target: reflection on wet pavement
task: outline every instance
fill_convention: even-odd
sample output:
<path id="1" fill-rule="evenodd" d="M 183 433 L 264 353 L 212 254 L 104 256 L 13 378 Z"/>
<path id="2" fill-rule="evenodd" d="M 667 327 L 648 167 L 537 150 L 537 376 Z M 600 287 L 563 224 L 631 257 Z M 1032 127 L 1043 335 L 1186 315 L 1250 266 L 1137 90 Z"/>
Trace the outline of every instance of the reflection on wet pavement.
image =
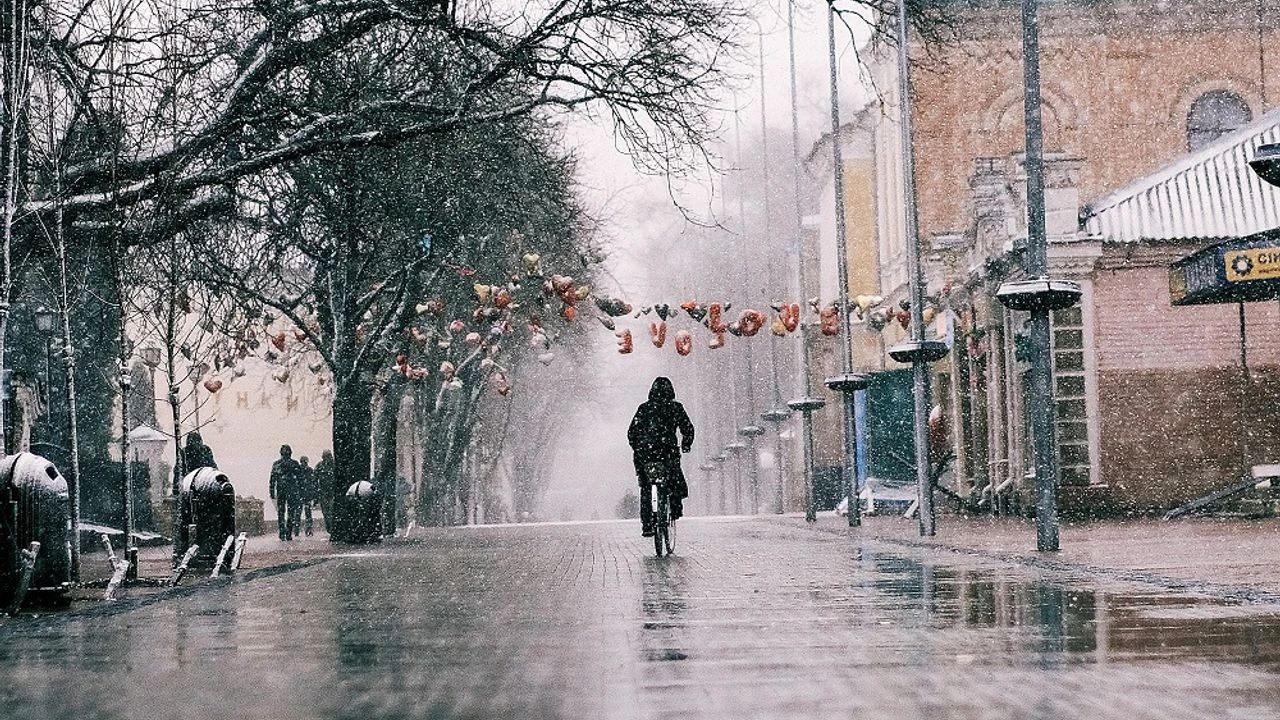
<path id="1" fill-rule="evenodd" d="M 0 717 L 7 718 L 599 718 L 731 717 L 736 718 L 1151 718 L 1280 717 L 1280 691 L 1274 690 L 1280 642 L 1280 606 L 1231 602 L 957 556 L 812 532 L 797 524 L 758 521 L 682 522 L 680 555 L 655 559 L 629 525 L 611 524 L 441 531 L 416 542 L 351 553 L 308 567 L 175 597 L 121 614 L 100 613 L 0 620 Z"/>

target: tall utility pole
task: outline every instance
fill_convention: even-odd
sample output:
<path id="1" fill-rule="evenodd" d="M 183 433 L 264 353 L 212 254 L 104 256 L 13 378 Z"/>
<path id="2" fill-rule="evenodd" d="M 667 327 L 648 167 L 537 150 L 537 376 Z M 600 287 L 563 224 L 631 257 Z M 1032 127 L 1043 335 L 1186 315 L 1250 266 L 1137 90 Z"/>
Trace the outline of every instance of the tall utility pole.
<path id="1" fill-rule="evenodd" d="M 914 434 L 919 532 L 921 536 L 932 536 L 936 534 L 932 481 L 929 465 L 928 418 L 930 407 L 930 381 L 928 364 L 944 357 L 948 351 L 944 343 L 925 340 L 923 316 L 923 278 L 919 248 L 911 122 L 910 86 L 906 2 L 899 1 L 897 22 L 898 80 L 902 164 L 904 185 L 904 229 L 908 276 L 910 288 L 911 339 L 889 349 L 890 356 L 897 361 L 911 364 L 913 380 Z"/>
<path id="2" fill-rule="evenodd" d="M 803 237 L 803 215 L 800 182 L 801 167 L 798 122 L 798 101 L 794 13 L 796 0 L 789 0 L 787 6 L 789 54 L 790 98 L 793 171 L 794 242 L 793 249 L 797 261 L 795 280 L 798 300 L 803 303 L 807 287 L 805 267 L 805 245 Z M 802 393 L 800 397 L 787 403 L 789 409 L 802 413 L 804 482 L 804 505 L 807 522 L 816 522 L 816 510 L 813 491 L 815 454 L 812 421 L 812 413 L 825 405 L 825 400 L 813 395 L 810 376 L 809 327 L 802 321 L 800 327 L 799 363 Z"/>
<path id="3" fill-rule="evenodd" d="M 1039 77 L 1037 0 L 1021 0 L 1025 90 L 1024 96 L 1027 190 L 1027 246 L 1024 262 L 1026 280 L 1003 283 L 996 296 L 1009 309 L 1030 312 L 1031 372 L 1027 406 L 1030 417 L 1034 452 L 1037 541 L 1038 551 L 1057 551 L 1059 547 L 1056 496 L 1059 474 L 1057 455 L 1050 327 L 1050 311 L 1073 306 L 1079 299 L 1082 291 L 1077 283 L 1048 278 L 1040 82 Z"/>
<path id="4" fill-rule="evenodd" d="M 857 391 L 865 389 L 869 383 L 869 375 L 854 373 L 849 318 L 849 274 L 845 209 L 839 104 L 839 81 L 835 26 L 836 18 L 834 7 L 829 4 L 827 13 L 829 62 L 831 133 L 837 261 L 839 296 L 840 343 L 842 352 L 842 374 L 826 378 L 826 387 L 843 394 L 842 406 L 844 437 L 844 475 L 847 498 L 848 523 L 851 527 L 860 525 L 860 507 L 856 467 L 857 445 L 855 412 Z"/>

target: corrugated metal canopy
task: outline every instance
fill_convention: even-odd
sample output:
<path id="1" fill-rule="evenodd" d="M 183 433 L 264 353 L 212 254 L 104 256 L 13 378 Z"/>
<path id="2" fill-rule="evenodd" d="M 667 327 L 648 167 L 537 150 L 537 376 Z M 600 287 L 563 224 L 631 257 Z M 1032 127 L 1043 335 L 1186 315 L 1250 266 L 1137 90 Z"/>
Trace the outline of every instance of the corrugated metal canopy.
<path id="1" fill-rule="evenodd" d="M 1263 182 L 1247 165 L 1259 145 L 1280 142 L 1280 109 L 1264 115 L 1254 122 L 1169 165 L 1155 173 L 1092 203 L 1084 222 L 1086 235 L 1119 242 L 1206 237 L 1232 238 L 1248 236 L 1280 226 L 1280 189 Z"/>

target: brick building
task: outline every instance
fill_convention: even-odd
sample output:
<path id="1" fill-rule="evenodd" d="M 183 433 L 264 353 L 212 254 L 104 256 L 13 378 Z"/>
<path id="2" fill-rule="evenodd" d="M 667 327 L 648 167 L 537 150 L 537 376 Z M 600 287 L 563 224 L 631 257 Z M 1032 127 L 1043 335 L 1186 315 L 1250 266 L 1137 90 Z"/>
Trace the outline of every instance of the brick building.
<path id="1" fill-rule="evenodd" d="M 1235 305 L 1171 307 L 1168 264 L 1215 241 L 1244 237 L 1280 226 L 1276 200 L 1242 163 L 1253 147 L 1276 134 L 1280 115 L 1269 115 L 1280 79 L 1279 32 L 1268 20 L 1280 6 L 1275 0 L 1170 3 L 1145 0 L 1064 0 L 1040 5 L 1051 274 L 1082 283 L 1082 305 L 1055 314 L 1053 336 L 1063 500 L 1066 511 L 1150 511 L 1172 507 L 1240 477 L 1251 463 L 1280 462 L 1280 309 L 1275 302 L 1244 305 L 1246 375 L 1241 368 L 1241 309 Z M 913 45 L 913 131 L 921 243 L 938 336 L 953 343 L 951 356 L 935 366 L 934 398 L 951 418 L 957 492 L 1026 491 L 1031 463 L 1026 421 L 1024 315 L 1006 310 L 993 300 L 999 282 L 1018 276 L 1026 234 L 1022 134 L 1022 65 L 1018 5 L 1010 2 L 984 2 L 956 8 L 956 42 L 926 54 Z M 894 67 L 888 56 L 871 71 L 884 94 L 882 118 L 871 132 L 875 168 L 876 238 L 880 289 L 893 301 L 907 294 Z M 894 344 L 906 331 L 892 323 L 880 333 L 882 347 Z M 862 355 L 864 369 L 895 368 L 892 360 Z"/>

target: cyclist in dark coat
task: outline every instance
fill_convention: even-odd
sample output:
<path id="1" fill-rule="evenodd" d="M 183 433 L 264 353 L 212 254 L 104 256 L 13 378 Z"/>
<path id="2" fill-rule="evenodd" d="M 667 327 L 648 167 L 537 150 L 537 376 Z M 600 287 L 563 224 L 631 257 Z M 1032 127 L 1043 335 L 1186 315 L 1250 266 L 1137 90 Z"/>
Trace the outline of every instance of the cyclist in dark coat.
<path id="1" fill-rule="evenodd" d="M 682 500 L 688 496 L 688 486 L 680 465 L 680 452 L 690 452 L 694 438 L 694 427 L 682 405 L 676 401 L 673 385 L 667 377 L 657 377 L 652 384 L 647 401 L 639 406 L 628 429 L 628 442 L 633 451 L 633 461 L 640 487 L 640 505 L 643 535 L 652 535 L 649 503 L 645 501 L 648 484 L 643 469 L 646 462 L 662 462 L 667 464 L 673 479 L 671 510 L 673 519 L 682 516 Z"/>

